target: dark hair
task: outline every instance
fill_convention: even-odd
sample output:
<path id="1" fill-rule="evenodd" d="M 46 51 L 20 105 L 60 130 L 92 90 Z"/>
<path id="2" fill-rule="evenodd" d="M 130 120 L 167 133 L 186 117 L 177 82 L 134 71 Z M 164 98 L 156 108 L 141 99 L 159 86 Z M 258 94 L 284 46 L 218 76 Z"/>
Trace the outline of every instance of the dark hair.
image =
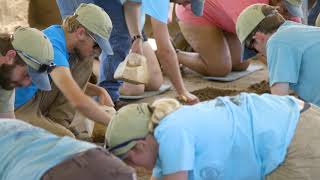
<path id="1" fill-rule="evenodd" d="M 267 34 L 275 32 L 285 21 L 285 20 L 282 16 L 276 9 L 275 7 L 264 5 L 261 10 L 262 10 L 262 13 L 266 16 L 256 27 L 250 34 L 247 38 L 249 41 L 254 36 L 256 32 L 261 32 L 265 34 Z"/>
<path id="2" fill-rule="evenodd" d="M 0 34 L 0 53 L 4 56 L 6 55 L 9 50 L 15 50 L 11 42 L 12 40 L 11 35 L 9 34 Z M 26 65 L 26 63 L 22 60 L 18 54 L 17 54 L 15 59 L 14 64 L 19 65 Z"/>

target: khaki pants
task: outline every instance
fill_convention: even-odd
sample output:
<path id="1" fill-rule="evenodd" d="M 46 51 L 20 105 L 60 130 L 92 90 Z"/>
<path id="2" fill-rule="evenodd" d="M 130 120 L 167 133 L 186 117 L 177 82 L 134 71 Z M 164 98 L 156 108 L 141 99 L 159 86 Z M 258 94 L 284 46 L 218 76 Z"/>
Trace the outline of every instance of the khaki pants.
<path id="1" fill-rule="evenodd" d="M 136 180 L 136 175 L 134 170 L 126 165 L 120 160 L 104 149 L 100 148 L 92 149 L 87 151 L 77 154 L 73 156 L 69 159 L 64 161 L 50 169 L 42 176 L 41 180 Z"/>
<path id="2" fill-rule="evenodd" d="M 320 108 L 312 104 L 309 109 L 302 113 L 293 139 L 288 149 L 285 161 L 274 171 L 266 177 L 266 180 L 315 180 L 320 179 Z"/>
<path id="3" fill-rule="evenodd" d="M 40 90 L 36 93 L 35 97 L 19 108 L 15 112 L 16 117 L 35 126 L 45 129 L 50 132 L 60 136 L 69 136 L 74 137 L 73 133 L 68 129 L 70 124 L 73 119 L 75 114 L 75 110 L 54 83 L 51 83 L 52 89 L 51 91 L 40 91 Z M 85 89 L 87 83 L 92 72 L 92 59 L 80 60 L 74 56 L 69 59 L 71 73 L 74 79 L 82 89 Z"/>

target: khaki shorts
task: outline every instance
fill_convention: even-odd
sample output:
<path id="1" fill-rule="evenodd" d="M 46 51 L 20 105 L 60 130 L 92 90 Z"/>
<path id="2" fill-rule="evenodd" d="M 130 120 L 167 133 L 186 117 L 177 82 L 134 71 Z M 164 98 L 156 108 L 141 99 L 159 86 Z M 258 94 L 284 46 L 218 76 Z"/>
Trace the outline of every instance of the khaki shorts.
<path id="1" fill-rule="evenodd" d="M 288 149 L 285 161 L 276 169 L 270 174 L 266 176 L 266 180 L 316 180 L 320 179 L 320 108 L 314 105 L 310 105 L 312 106 L 300 115 L 300 119 L 297 127 L 292 141 Z"/>
<path id="2" fill-rule="evenodd" d="M 136 175 L 134 170 L 126 165 L 120 160 L 104 149 L 100 148 L 94 148 L 86 151 L 75 155 L 50 169 L 42 176 L 41 180 L 136 180 Z"/>

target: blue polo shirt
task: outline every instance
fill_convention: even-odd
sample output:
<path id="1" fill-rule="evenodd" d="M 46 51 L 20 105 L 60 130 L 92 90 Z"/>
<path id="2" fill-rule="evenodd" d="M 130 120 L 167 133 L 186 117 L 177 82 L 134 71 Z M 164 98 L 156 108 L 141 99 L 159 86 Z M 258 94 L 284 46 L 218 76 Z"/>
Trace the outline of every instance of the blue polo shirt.
<path id="1" fill-rule="evenodd" d="M 300 115 L 299 106 L 295 98 L 288 96 L 277 96 L 268 94 L 260 95 L 243 93 L 233 97 L 220 97 L 210 101 L 204 102 L 191 106 L 185 106 L 170 114 L 160 121 L 159 125 L 156 127 L 154 135 L 159 145 L 158 159 L 156 165 L 152 174 L 162 180 L 162 176 L 168 175 L 182 171 L 188 171 L 188 180 L 263 180 L 265 176 L 274 170 L 284 161 L 288 147 L 294 134 Z"/>
<path id="2" fill-rule="evenodd" d="M 66 45 L 65 35 L 63 30 L 61 26 L 59 25 L 53 25 L 42 31 L 48 37 L 52 44 L 54 52 L 54 58 L 53 62 L 58 66 L 68 67 L 69 69 L 69 61 L 68 63 L 69 56 L 68 51 Z M 33 84 L 29 85 L 31 86 L 26 87 L 22 87 L 16 88 L 15 105 L 15 109 L 19 108 L 20 107 L 26 103 L 34 97 L 38 90 L 38 88 Z"/>
<path id="3" fill-rule="evenodd" d="M 320 75 L 320 62 L 319 58 L 320 46 L 320 28 L 301 24 L 289 21 L 286 21 L 269 39 L 267 43 L 267 56 L 269 75 L 269 80 L 270 86 L 276 83 L 289 83 L 291 89 L 295 91 L 299 96 L 306 101 L 311 102 L 319 106 L 320 106 L 320 83 L 319 79 Z"/>
<path id="4" fill-rule="evenodd" d="M 19 120 L 11 119 L 0 119 L 0 142 L 1 146 L 0 151 L 0 180 L 40 180 L 43 174 L 48 170 L 63 161 L 69 158 L 73 155 L 97 147 L 93 144 L 79 141 L 69 137 L 60 137 L 53 135 L 42 129 L 33 126 Z"/>

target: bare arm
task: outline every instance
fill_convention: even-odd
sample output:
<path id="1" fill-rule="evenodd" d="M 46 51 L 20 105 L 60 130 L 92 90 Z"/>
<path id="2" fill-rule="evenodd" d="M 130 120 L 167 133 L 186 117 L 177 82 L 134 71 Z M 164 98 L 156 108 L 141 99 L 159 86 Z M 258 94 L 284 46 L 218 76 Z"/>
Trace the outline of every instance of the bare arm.
<path id="1" fill-rule="evenodd" d="M 167 175 L 163 177 L 163 180 L 186 180 L 188 179 L 188 175 L 186 171 L 180 171 L 182 172 L 178 172 L 173 174 Z M 156 177 L 152 176 L 150 180 L 158 180 Z"/>
<path id="2" fill-rule="evenodd" d="M 280 95 L 288 95 L 290 91 L 289 90 L 289 83 L 276 83 L 272 85 L 271 88 L 271 94 Z"/>
<path id="3" fill-rule="evenodd" d="M 85 92 L 88 96 L 97 96 L 99 97 L 99 101 L 101 105 L 104 105 L 113 107 L 114 105 L 112 100 L 110 96 L 107 91 L 103 88 L 96 85 L 88 82 L 87 85 Z"/>
<path id="4" fill-rule="evenodd" d="M 187 91 L 184 85 L 180 71 L 178 61 L 178 59 L 174 49 L 170 41 L 170 38 L 168 29 L 167 25 L 151 17 L 151 19 L 152 27 L 157 46 L 159 59 L 163 68 L 163 69 L 168 76 L 176 90 L 179 95 L 185 98 L 187 103 L 192 104 L 199 102 L 198 98 Z"/>
<path id="5" fill-rule="evenodd" d="M 140 27 L 141 23 L 140 19 L 141 13 L 141 3 L 139 3 L 127 1 L 124 5 L 124 11 L 126 22 L 131 38 L 137 35 L 141 35 L 141 29 Z M 138 39 L 134 41 L 131 48 L 132 52 L 134 52 L 142 55 L 143 54 L 142 45 L 143 42 L 142 39 Z"/>
<path id="6" fill-rule="evenodd" d="M 102 124 L 107 125 L 110 120 L 110 115 L 100 109 L 98 104 L 88 96 L 84 94 L 84 93 L 74 80 L 69 69 L 70 68 L 62 67 L 56 67 L 50 74 L 52 78 L 52 79 L 56 85 L 62 92 L 69 101 L 71 104 L 73 106 L 84 115 L 90 119 L 94 121 Z"/>

